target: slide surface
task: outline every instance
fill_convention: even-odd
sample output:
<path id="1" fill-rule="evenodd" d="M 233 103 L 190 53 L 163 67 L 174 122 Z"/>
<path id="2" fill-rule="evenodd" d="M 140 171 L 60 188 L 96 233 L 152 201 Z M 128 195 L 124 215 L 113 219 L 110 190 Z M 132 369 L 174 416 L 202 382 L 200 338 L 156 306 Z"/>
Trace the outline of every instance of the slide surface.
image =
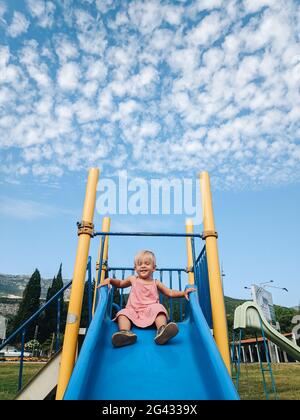
<path id="1" fill-rule="evenodd" d="M 245 302 L 245 303 L 236 308 L 234 318 L 234 329 L 238 329 L 253 328 L 257 330 L 257 331 L 261 331 L 262 326 L 265 336 L 288 354 L 293 358 L 298 361 L 300 361 L 300 347 L 295 344 L 284 336 L 268 323 L 268 322 L 265 318 L 263 313 L 259 306 L 254 302 Z"/>
<path id="2" fill-rule="evenodd" d="M 111 336 L 117 329 L 117 324 L 109 319 L 107 312 L 109 297 L 108 287 L 101 287 L 100 292 L 100 301 L 84 342 L 64 397 L 67 400 L 87 399 L 96 400 L 154 400 L 239 399 L 238 395 L 216 346 L 210 330 L 201 311 L 196 291 L 190 295 L 190 313 L 188 319 L 183 322 L 179 323 L 179 334 L 164 346 L 154 344 L 155 329 L 133 329 L 139 337 L 136 344 L 120 348 L 113 348 L 111 342 Z"/>

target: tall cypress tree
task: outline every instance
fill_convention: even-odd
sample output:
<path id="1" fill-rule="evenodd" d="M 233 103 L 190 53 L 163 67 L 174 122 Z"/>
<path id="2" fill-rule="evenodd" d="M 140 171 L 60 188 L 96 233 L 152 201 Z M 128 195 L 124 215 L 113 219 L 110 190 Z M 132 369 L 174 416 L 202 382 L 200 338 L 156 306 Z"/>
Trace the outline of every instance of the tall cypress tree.
<path id="1" fill-rule="evenodd" d="M 39 337 L 42 342 L 51 336 L 50 335 L 54 332 L 56 333 L 57 319 L 57 300 L 49 305 L 45 311 L 45 313 L 41 320 L 40 327 L 40 335 Z M 62 264 L 60 264 L 59 270 L 57 276 L 53 278 L 52 285 L 48 289 L 46 299 L 46 303 L 63 287 L 62 272 Z M 62 295 L 60 298 L 60 315 L 61 319 L 60 330 L 62 333 L 62 321 L 64 314 L 64 301 Z"/>
<path id="2" fill-rule="evenodd" d="M 85 283 L 83 299 L 82 304 L 81 318 L 80 327 L 86 327 L 88 326 L 89 316 L 89 307 L 88 302 L 89 296 L 88 298 L 89 288 L 88 281 L 85 282 Z M 92 290 L 91 298 L 92 300 L 91 304 L 93 304 L 93 300 L 95 285 L 95 279 L 93 279 L 92 286 L 91 284 Z"/>
<path id="3" fill-rule="evenodd" d="M 40 305 L 41 283 L 41 277 L 38 269 L 36 269 L 27 284 L 23 293 L 23 297 L 16 316 L 15 317 L 13 323 L 13 329 L 16 329 L 31 316 L 39 309 Z M 26 339 L 27 341 L 33 338 L 34 334 L 35 326 L 35 321 L 31 325 L 26 328 Z"/>

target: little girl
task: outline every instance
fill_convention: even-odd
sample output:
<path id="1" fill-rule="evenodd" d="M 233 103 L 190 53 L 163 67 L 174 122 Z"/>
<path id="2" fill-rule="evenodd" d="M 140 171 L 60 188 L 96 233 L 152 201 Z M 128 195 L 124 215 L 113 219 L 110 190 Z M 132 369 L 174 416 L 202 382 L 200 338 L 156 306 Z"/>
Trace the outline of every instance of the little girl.
<path id="1" fill-rule="evenodd" d="M 190 287 L 184 291 L 180 291 L 172 290 L 163 285 L 160 281 L 153 279 L 153 274 L 156 269 L 156 259 L 154 253 L 150 251 L 145 250 L 140 252 L 135 256 L 134 263 L 134 268 L 137 274 L 136 276 L 130 276 L 123 280 L 109 278 L 104 281 L 101 286 L 110 284 L 118 288 L 132 287 L 126 307 L 118 312 L 114 320 L 118 321 L 119 331 L 112 335 L 112 343 L 114 347 L 119 347 L 135 343 L 138 337 L 131 330 L 131 322 L 138 327 L 143 328 L 150 326 L 155 323 L 157 330 L 155 341 L 156 344 L 164 344 L 178 333 L 178 327 L 176 323 L 172 322 L 167 323 L 168 313 L 164 306 L 159 303 L 159 295 L 158 291 L 162 292 L 165 296 L 174 298 L 185 297 L 188 301 L 188 294 L 196 289 Z"/>

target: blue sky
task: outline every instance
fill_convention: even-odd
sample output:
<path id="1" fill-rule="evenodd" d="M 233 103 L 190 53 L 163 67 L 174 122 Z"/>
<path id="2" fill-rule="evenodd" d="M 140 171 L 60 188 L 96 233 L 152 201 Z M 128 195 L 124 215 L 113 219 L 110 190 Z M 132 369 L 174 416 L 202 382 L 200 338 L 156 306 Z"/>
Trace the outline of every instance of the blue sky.
<path id="1" fill-rule="evenodd" d="M 52 277 L 62 260 L 65 277 L 71 277 L 76 247 L 75 222 L 80 219 L 87 171 L 90 166 L 100 167 L 104 178 L 112 178 L 126 170 L 130 179 L 194 179 L 199 171 L 206 170 L 211 174 L 221 259 L 225 273 L 225 293 L 231 296 L 244 298 L 249 296 L 243 287 L 254 282 L 273 280 L 275 285 L 288 287 L 289 293 L 273 290 L 274 302 L 290 306 L 299 304 L 299 238 L 300 122 L 300 1 L 262 0 L 137 1 L 87 0 L 46 1 L 42 0 L 0 1 L 0 139 L 1 257 L 0 272 L 30 274 L 37 265 L 44 277 Z M 184 240 L 118 240 L 113 238 L 111 242 L 112 263 L 128 265 L 137 249 L 152 247 L 158 255 L 159 265 L 186 265 Z M 114 216 L 112 230 L 183 231 L 185 216 L 149 216 Z M 96 224 L 100 226 L 102 217 L 96 212 Z M 95 240 L 91 251 L 96 255 L 97 245 Z"/>

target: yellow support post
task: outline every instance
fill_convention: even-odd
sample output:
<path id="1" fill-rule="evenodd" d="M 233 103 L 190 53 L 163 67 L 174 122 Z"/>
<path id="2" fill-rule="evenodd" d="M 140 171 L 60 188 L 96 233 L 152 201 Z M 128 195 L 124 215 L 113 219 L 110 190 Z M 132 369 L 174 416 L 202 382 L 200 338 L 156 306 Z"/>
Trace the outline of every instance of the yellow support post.
<path id="1" fill-rule="evenodd" d="M 231 372 L 230 363 L 230 358 L 227 325 L 224 297 L 219 262 L 217 242 L 217 235 L 215 228 L 213 209 L 209 175 L 206 171 L 200 174 L 200 182 L 202 199 L 203 221 L 203 225 L 204 229 L 203 234 L 203 239 L 205 239 L 210 291 L 214 337 L 218 348 L 229 373 Z"/>
<path id="2" fill-rule="evenodd" d="M 89 171 L 81 223 L 78 226 L 78 240 L 77 251 L 74 269 L 72 286 L 69 305 L 61 360 L 56 397 L 57 400 L 62 400 L 67 386 L 72 373 L 75 362 L 78 336 L 84 288 L 90 241 L 93 234 L 93 220 L 96 198 L 96 193 L 99 174 L 99 169 L 93 168 Z"/>
<path id="3" fill-rule="evenodd" d="M 92 312 L 94 316 L 97 291 L 99 285 L 98 283 L 99 269 L 101 269 L 100 280 L 100 284 L 102 284 L 104 280 L 105 276 L 106 267 L 105 266 L 100 268 L 99 264 L 100 264 L 101 253 L 101 249 L 102 237 L 100 240 L 100 244 L 98 254 L 98 259 L 96 265 L 96 272 L 95 287 L 93 299 L 93 305 Z M 104 217 L 102 223 L 102 232 L 109 232 L 110 230 L 110 218 L 108 217 Z M 103 258 L 103 262 L 108 260 L 108 242 L 109 238 L 107 235 L 104 242 Z"/>
<path id="4" fill-rule="evenodd" d="M 195 281 L 194 276 L 194 272 L 190 271 L 190 270 L 193 266 L 192 250 L 192 246 L 191 237 L 186 237 L 187 254 L 187 258 L 188 278 L 188 284 L 190 285 L 194 285 Z M 193 234 L 194 232 L 193 221 L 190 219 L 186 219 L 186 233 L 189 234 Z"/>

